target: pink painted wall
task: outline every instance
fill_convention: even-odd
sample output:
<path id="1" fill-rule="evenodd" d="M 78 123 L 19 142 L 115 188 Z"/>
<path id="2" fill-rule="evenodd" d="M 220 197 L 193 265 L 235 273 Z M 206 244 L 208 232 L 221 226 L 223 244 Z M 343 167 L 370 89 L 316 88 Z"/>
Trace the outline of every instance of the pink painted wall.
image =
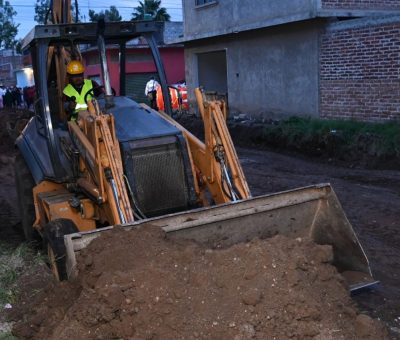
<path id="1" fill-rule="evenodd" d="M 172 84 L 184 79 L 185 77 L 184 52 L 183 47 L 168 47 L 160 49 L 161 58 L 163 62 L 168 84 Z M 111 85 L 119 95 L 119 62 L 113 61 L 118 59 L 117 55 L 119 51 L 116 49 L 107 50 L 107 57 L 109 61 L 108 65 L 111 81 Z M 139 73 L 152 73 L 157 71 L 154 63 L 152 60 L 144 61 L 126 62 L 126 74 Z M 88 77 L 102 74 L 101 73 L 101 64 L 97 64 L 93 65 L 86 65 L 85 70 L 85 76 Z M 135 48 L 133 49 L 127 49 L 127 54 L 145 55 L 144 59 L 152 54 L 148 48 Z M 96 50 L 82 53 L 84 60 L 94 56 L 98 53 Z"/>

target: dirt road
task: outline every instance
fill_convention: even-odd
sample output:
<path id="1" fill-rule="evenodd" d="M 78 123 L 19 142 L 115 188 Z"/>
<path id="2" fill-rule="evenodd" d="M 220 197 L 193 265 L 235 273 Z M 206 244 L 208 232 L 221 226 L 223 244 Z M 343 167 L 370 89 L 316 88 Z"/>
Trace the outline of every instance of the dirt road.
<path id="1" fill-rule="evenodd" d="M 354 296 L 361 309 L 367 311 L 371 316 L 382 319 L 398 332 L 400 327 L 400 232 L 400 171 L 390 171 L 353 169 L 322 164 L 318 162 L 270 152 L 245 149 L 237 149 L 248 181 L 254 196 L 271 192 L 275 192 L 318 183 L 331 183 L 368 256 L 375 278 L 382 282 L 373 289 L 362 292 Z"/>

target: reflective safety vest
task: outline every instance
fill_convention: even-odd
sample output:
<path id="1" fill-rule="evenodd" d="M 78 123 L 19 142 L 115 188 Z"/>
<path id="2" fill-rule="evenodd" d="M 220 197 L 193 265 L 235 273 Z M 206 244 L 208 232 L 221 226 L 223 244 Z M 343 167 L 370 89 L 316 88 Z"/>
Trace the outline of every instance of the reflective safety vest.
<path id="1" fill-rule="evenodd" d="M 77 103 L 72 117 L 71 120 L 76 120 L 77 115 L 79 111 L 86 110 L 87 110 L 88 107 L 85 101 L 85 95 L 93 88 L 93 84 L 91 80 L 84 79 L 84 84 L 82 88 L 80 93 L 70 84 L 69 84 L 64 88 L 63 93 L 68 97 L 76 97 L 75 102 Z M 93 96 L 89 94 L 86 99 L 89 101 L 92 97 Z"/>

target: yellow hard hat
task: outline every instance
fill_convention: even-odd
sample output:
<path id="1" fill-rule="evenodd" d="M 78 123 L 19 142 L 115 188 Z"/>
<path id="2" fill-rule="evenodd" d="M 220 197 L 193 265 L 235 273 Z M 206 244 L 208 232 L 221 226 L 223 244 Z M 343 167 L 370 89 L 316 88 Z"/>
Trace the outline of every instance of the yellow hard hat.
<path id="1" fill-rule="evenodd" d="M 69 62 L 67 66 L 67 73 L 71 75 L 75 75 L 80 74 L 84 72 L 84 67 L 82 63 L 80 61 L 76 60 L 73 60 Z"/>

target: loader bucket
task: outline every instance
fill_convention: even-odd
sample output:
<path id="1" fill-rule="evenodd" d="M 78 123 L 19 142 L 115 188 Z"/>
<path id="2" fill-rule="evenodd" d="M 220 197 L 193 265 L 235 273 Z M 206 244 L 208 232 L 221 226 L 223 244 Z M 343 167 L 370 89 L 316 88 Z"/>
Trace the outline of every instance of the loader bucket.
<path id="1" fill-rule="evenodd" d="M 130 224 L 123 225 L 127 230 L 147 223 L 161 227 L 172 238 L 190 239 L 210 247 L 220 246 L 225 247 L 241 242 L 249 241 L 254 238 L 267 238 L 279 234 L 294 237 L 309 237 L 317 244 L 332 246 L 334 255 L 334 264 L 348 282 L 349 291 L 353 291 L 377 283 L 372 277 L 368 260 L 330 184 L 320 184 L 312 186 L 271 194 L 233 203 L 199 209 L 143 220 Z M 99 231 L 107 232 L 111 227 L 88 232 L 66 235 L 65 240 L 67 252 L 67 267 L 71 277 L 76 274 L 76 254 L 100 234 Z"/>

